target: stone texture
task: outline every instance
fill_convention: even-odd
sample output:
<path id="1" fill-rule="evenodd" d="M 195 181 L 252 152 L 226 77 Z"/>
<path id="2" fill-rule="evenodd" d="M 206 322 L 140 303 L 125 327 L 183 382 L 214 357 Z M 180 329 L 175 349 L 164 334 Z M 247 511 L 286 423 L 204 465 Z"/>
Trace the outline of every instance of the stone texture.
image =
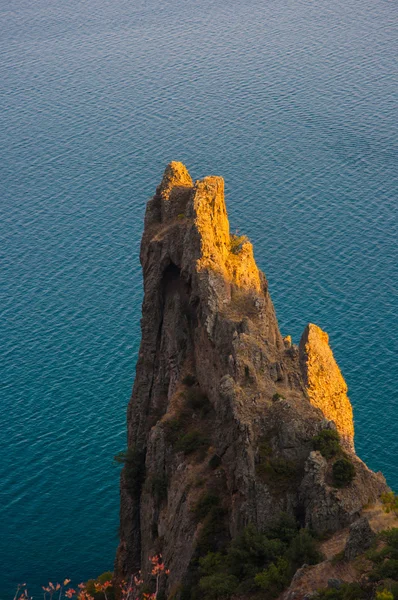
<path id="1" fill-rule="evenodd" d="M 203 525 L 196 520 L 192 510 L 199 497 L 208 489 L 218 495 L 225 512 L 224 528 L 220 536 L 230 539 L 251 521 L 261 530 L 277 520 L 281 511 L 295 515 L 318 531 L 335 530 L 354 521 L 363 505 L 386 489 L 384 480 L 370 471 L 355 455 L 357 476 L 348 489 L 336 490 L 328 484 L 329 464 L 317 453 L 312 452 L 312 439 L 332 417 L 325 401 L 322 409 L 309 400 L 308 384 L 304 381 L 297 348 L 281 338 L 265 275 L 256 267 L 251 243 L 244 239 L 238 248 L 232 246 L 224 198 L 224 183 L 221 177 L 208 177 L 194 183 L 182 163 L 171 163 L 166 169 L 162 182 L 147 205 L 140 257 L 144 278 L 144 297 L 141 322 L 142 336 L 133 391 L 127 413 L 128 445 L 132 459 L 123 470 L 121 478 L 120 540 L 115 567 L 117 577 L 125 578 L 141 569 L 145 573 L 149 556 L 160 551 L 170 571 L 167 592 L 178 589 L 185 580 Z M 266 443 L 271 460 L 282 461 L 292 473 L 284 482 L 276 484 L 261 473 L 261 448 Z M 185 454 L 173 439 L 173 427 L 178 426 L 186 433 L 202 436 L 207 441 L 200 450 Z M 192 395 L 208 399 L 208 410 L 204 413 L 192 407 Z M 209 459 L 216 454 L 219 459 L 217 469 L 210 468 Z M 161 494 L 155 492 L 159 480 L 167 489 Z M 324 366 L 335 371 L 335 364 L 325 359 Z"/>
<path id="2" fill-rule="evenodd" d="M 334 358 L 329 342 L 328 334 L 314 324 L 308 324 L 303 334 L 300 343 L 300 363 L 310 402 L 315 406 L 321 409 L 326 418 L 334 421 L 341 436 L 342 442 L 347 446 L 353 448 L 354 428 L 352 407 L 347 394 L 347 385 Z"/>
<path id="3" fill-rule="evenodd" d="M 338 489 L 331 486 L 330 466 L 326 460 L 319 452 L 312 451 L 305 464 L 305 473 L 300 485 L 300 499 L 305 511 L 305 525 L 319 531 L 336 531 L 345 527 L 358 518 L 363 506 L 375 502 L 386 488 L 385 479 L 379 474 L 374 474 L 367 467 L 355 454 L 351 453 L 350 458 L 354 464 L 356 471 L 355 479 L 347 488 Z"/>
<path id="4" fill-rule="evenodd" d="M 289 587 L 281 596 L 279 600 L 301 600 L 316 595 L 317 590 L 322 588 L 336 586 L 337 582 L 346 583 L 366 580 L 369 573 L 373 568 L 373 564 L 366 560 L 366 547 L 364 555 L 356 543 L 355 546 L 359 552 L 360 559 L 348 560 L 342 558 L 349 537 L 352 530 L 361 531 L 362 525 L 357 528 L 358 518 L 351 528 L 340 529 L 322 542 L 319 549 L 325 558 L 323 562 L 297 571 Z M 376 534 L 382 531 L 398 526 L 398 517 L 393 513 L 386 513 L 381 502 L 377 502 L 362 511 L 362 515 L 366 517 L 372 530 Z"/>
<path id="5" fill-rule="evenodd" d="M 334 578 L 330 578 L 327 583 L 328 587 L 329 588 L 333 589 L 337 589 L 337 590 L 341 588 L 343 583 L 340 579 Z"/>
<path id="6" fill-rule="evenodd" d="M 366 517 L 362 517 L 351 525 L 347 542 L 344 553 L 344 555 L 347 560 L 351 560 L 369 548 L 375 540 L 376 535 L 371 528 L 368 520 Z"/>

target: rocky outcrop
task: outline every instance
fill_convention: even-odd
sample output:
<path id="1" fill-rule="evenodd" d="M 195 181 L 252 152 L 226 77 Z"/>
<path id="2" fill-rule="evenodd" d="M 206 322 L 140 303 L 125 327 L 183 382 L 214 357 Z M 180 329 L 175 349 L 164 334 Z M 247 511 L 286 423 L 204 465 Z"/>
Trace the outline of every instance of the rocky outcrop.
<path id="1" fill-rule="evenodd" d="M 351 560 L 369 548 L 376 539 L 376 535 L 370 526 L 368 519 L 364 516 L 360 518 L 350 526 L 349 535 L 345 549 L 344 554 L 346 560 Z"/>
<path id="2" fill-rule="evenodd" d="M 171 597 L 178 598 L 181 586 L 189 579 L 190 565 L 203 549 L 204 536 L 211 537 L 213 549 L 235 535 L 251 522 L 261 531 L 276 521 L 283 510 L 320 532 L 334 530 L 355 520 L 362 506 L 386 489 L 384 480 L 366 468 L 348 445 L 347 451 L 356 465 L 356 477 L 348 487 L 336 491 L 330 480 L 331 465 L 313 450 L 313 438 L 333 420 L 339 429 L 342 387 L 336 385 L 338 367 L 319 339 L 314 345 L 311 325 L 301 342 L 301 352 L 280 334 L 265 275 L 257 269 L 251 243 L 244 237 L 231 236 L 224 199 L 224 183 L 221 177 L 208 177 L 194 183 L 182 163 L 171 163 L 147 208 L 140 256 L 144 277 L 141 342 L 132 397 L 128 409 L 128 450 L 121 480 L 120 542 L 115 569 L 120 578 L 138 571 L 150 555 L 160 551 L 171 573 L 167 584 Z M 197 508 L 199 500 L 209 493 L 217 506 L 217 518 L 207 530 Z M 321 401 L 314 402 L 315 364 L 322 380 Z M 342 434 L 353 440 L 348 423 Z M 332 370 L 329 380 L 320 367 Z"/>
<path id="3" fill-rule="evenodd" d="M 318 589 L 331 588 L 339 589 L 342 585 L 356 582 L 369 583 L 367 576 L 373 568 L 373 564 L 368 559 L 366 555 L 367 549 L 372 546 L 380 532 L 398 527 L 398 517 L 393 513 L 386 513 L 382 504 L 377 503 L 363 510 L 363 517 L 359 518 L 349 527 L 340 530 L 325 540 L 320 546 L 320 550 L 325 560 L 318 564 L 312 566 L 306 565 L 297 571 L 288 588 L 282 594 L 278 600 L 308 600 L 316 595 Z M 383 545 L 383 541 L 379 539 L 379 550 Z"/>
<path id="4" fill-rule="evenodd" d="M 350 485 L 341 489 L 334 487 L 331 477 L 328 461 L 318 452 L 312 451 L 305 464 L 305 473 L 300 485 L 299 493 L 305 516 L 305 526 L 318 531 L 336 531 L 345 527 L 358 518 L 363 507 L 382 494 L 386 486 L 384 478 L 380 475 L 376 477 L 354 453 L 349 457 L 355 466 L 356 474 L 354 482 Z"/>
<path id="5" fill-rule="evenodd" d="M 300 362 L 309 400 L 315 406 L 321 409 L 326 418 L 334 421 L 344 444 L 353 449 L 354 428 L 352 407 L 347 394 L 347 385 L 334 358 L 332 351 L 329 345 L 329 335 L 314 324 L 309 324 L 305 329 L 300 342 Z"/>

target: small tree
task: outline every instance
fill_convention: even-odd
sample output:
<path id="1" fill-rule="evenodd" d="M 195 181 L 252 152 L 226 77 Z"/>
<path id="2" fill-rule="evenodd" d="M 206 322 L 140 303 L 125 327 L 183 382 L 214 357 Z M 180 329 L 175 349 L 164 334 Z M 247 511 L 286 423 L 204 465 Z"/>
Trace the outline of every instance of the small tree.
<path id="1" fill-rule="evenodd" d="M 355 468 L 352 462 L 347 458 L 342 458 L 333 463 L 333 484 L 339 488 L 348 486 L 353 480 L 355 476 Z"/>
<path id="2" fill-rule="evenodd" d="M 290 566 L 287 560 L 283 558 L 279 558 L 276 563 L 273 563 L 267 568 L 255 576 L 255 582 L 259 588 L 267 592 L 267 598 L 274 598 L 278 596 L 289 583 L 291 578 L 290 570 Z"/>
<path id="3" fill-rule="evenodd" d="M 332 429 L 323 429 L 318 435 L 313 438 L 313 449 L 319 451 L 327 460 L 337 455 L 341 452 L 340 442 L 340 438 L 338 432 Z"/>
<path id="4" fill-rule="evenodd" d="M 302 529 L 296 537 L 292 541 L 289 549 L 287 555 L 292 564 L 297 568 L 298 568 L 305 564 L 313 565 L 319 563 L 323 558 L 317 547 L 315 540 L 306 529 Z"/>
<path id="5" fill-rule="evenodd" d="M 216 573 L 212 575 L 203 577 L 199 580 L 199 586 L 201 590 L 205 595 L 206 600 L 218 600 L 224 598 L 229 598 L 237 589 L 239 581 L 235 576 L 223 573 Z"/>

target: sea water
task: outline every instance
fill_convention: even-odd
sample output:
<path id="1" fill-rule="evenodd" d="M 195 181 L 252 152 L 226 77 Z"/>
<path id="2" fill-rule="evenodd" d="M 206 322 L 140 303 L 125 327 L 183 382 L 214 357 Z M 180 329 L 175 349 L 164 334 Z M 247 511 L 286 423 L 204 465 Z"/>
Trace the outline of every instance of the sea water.
<path id="1" fill-rule="evenodd" d="M 383 471 L 392 487 L 398 490 L 397 437 L 397 140 L 395 83 L 397 4 L 383 0 L 172 0 L 0 0 L 0 142 L 2 381 L 0 412 L 1 599 L 11 598 L 16 582 L 28 582 L 37 598 L 41 584 L 67 577 L 75 584 L 113 567 L 118 532 L 119 474 L 112 457 L 126 446 L 125 416 L 134 376 L 139 339 L 142 281 L 138 255 L 145 206 L 170 160 L 184 161 L 195 179 L 211 174 L 224 176 L 231 229 L 247 234 L 254 243 L 256 261 L 266 273 L 283 335 L 291 334 L 296 344 L 308 321 L 325 328 L 347 383 L 354 408 L 357 452 L 374 469 Z"/>

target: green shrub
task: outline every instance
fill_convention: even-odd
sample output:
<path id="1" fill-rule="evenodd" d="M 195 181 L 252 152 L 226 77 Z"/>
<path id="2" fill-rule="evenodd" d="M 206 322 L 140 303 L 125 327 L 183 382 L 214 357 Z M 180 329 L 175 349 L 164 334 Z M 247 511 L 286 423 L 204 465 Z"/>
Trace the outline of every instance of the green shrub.
<path id="1" fill-rule="evenodd" d="M 286 547 L 280 540 L 274 539 L 269 539 L 265 534 L 258 532 L 251 523 L 243 532 L 234 539 L 228 549 L 228 562 L 231 572 L 241 580 L 253 577 L 267 565 L 274 561 L 284 553 Z"/>
<path id="2" fill-rule="evenodd" d="M 379 591 L 378 592 L 377 590 L 375 599 L 378 600 L 394 600 L 394 596 L 393 593 L 386 589 L 384 589 Z"/>
<path id="3" fill-rule="evenodd" d="M 127 449 L 123 451 L 121 451 L 114 456 L 114 462 L 118 464 L 124 464 L 122 465 L 128 464 L 130 465 L 136 462 L 137 458 L 137 454 L 138 455 L 136 451 L 130 448 Z"/>
<path id="4" fill-rule="evenodd" d="M 94 597 L 96 593 L 95 590 L 95 584 L 98 582 L 94 579 L 90 579 L 86 581 L 85 588 L 90 595 Z"/>
<path id="5" fill-rule="evenodd" d="M 372 597 L 372 591 L 367 586 L 356 583 L 352 583 L 348 584 L 343 584 L 340 589 L 328 588 L 319 590 L 313 600 L 370 600 Z"/>
<path id="6" fill-rule="evenodd" d="M 177 442 L 175 447 L 177 451 L 182 451 L 185 455 L 189 455 L 198 450 L 203 450 L 209 446 L 209 442 L 207 437 L 202 433 L 198 430 L 192 430 L 181 437 Z"/>
<path id="7" fill-rule="evenodd" d="M 388 590 L 392 593 L 394 600 L 398 600 L 398 583 L 389 581 L 390 582 L 383 582 L 383 590 L 388 584 Z"/>
<path id="8" fill-rule="evenodd" d="M 394 492 L 389 492 L 382 494 L 381 499 L 383 506 L 383 508 L 386 513 L 393 512 L 394 512 L 398 514 L 398 495 L 395 495 Z"/>
<path id="9" fill-rule="evenodd" d="M 103 584 L 106 582 L 113 580 L 113 573 L 109 571 L 103 573 L 95 579 L 91 579 L 86 582 L 86 589 L 87 593 L 91 595 L 95 600 L 105 600 L 105 595 L 102 591 L 97 592 L 95 588 L 96 584 Z M 114 600 L 115 596 L 115 591 L 113 585 L 106 589 L 106 595 L 109 600 Z"/>
<path id="10" fill-rule="evenodd" d="M 259 462 L 267 462 L 269 458 L 272 454 L 272 449 L 267 440 L 264 440 L 260 443 L 258 451 Z"/>
<path id="11" fill-rule="evenodd" d="M 333 465 L 332 471 L 333 481 L 333 485 L 339 488 L 348 486 L 353 480 L 355 476 L 355 468 L 353 463 L 346 457 L 337 460 Z"/>
<path id="12" fill-rule="evenodd" d="M 199 558 L 205 556 L 210 552 L 218 552 L 226 547 L 228 539 L 228 534 L 226 522 L 226 511 L 221 505 L 212 507 L 204 520 L 198 537 L 195 554 L 195 560 L 199 560 Z"/>
<path id="13" fill-rule="evenodd" d="M 205 450 L 209 445 L 209 441 L 207 437 L 197 429 L 189 430 L 191 425 L 191 414 L 186 410 L 182 410 L 178 416 L 164 421 L 163 425 L 166 441 L 173 446 L 176 451 L 182 451 L 186 456 L 198 450 Z M 207 414 L 211 408 L 210 402 L 205 395 L 200 392 L 199 388 L 189 388 L 187 392 L 188 396 L 188 402 L 193 410 L 200 410 L 201 416 Z"/>
<path id="14" fill-rule="evenodd" d="M 187 403 L 188 407 L 193 410 L 199 412 L 202 418 L 206 416 L 211 410 L 212 406 L 207 396 L 197 387 L 192 387 L 186 392 Z"/>
<path id="15" fill-rule="evenodd" d="M 298 471 L 297 470 L 297 465 L 293 462 L 281 457 L 272 457 L 272 449 L 267 440 L 263 440 L 259 446 L 257 458 L 256 471 L 257 476 L 265 483 L 273 484 L 273 487 L 280 491 L 286 487 L 291 485 L 292 479 L 296 479 Z"/>
<path id="16" fill-rule="evenodd" d="M 390 550 L 395 550 L 393 551 L 398 552 L 398 528 L 392 528 L 388 530 L 383 532 L 382 533 L 383 537 L 387 543 Z"/>
<path id="17" fill-rule="evenodd" d="M 209 461 L 209 467 L 214 470 L 218 468 L 221 464 L 222 462 L 221 457 L 216 454 L 214 454 Z"/>
<path id="18" fill-rule="evenodd" d="M 265 480 L 267 477 L 268 472 L 267 471 L 269 461 L 272 451 L 268 443 L 264 441 L 259 445 L 258 456 L 256 466 L 256 474 L 260 479 Z"/>
<path id="19" fill-rule="evenodd" d="M 284 458 L 274 458 L 269 460 L 269 475 L 275 480 L 290 480 L 296 476 L 296 466 L 293 462 L 288 460 Z"/>
<path id="20" fill-rule="evenodd" d="M 371 550 L 367 553 L 367 558 L 372 561 L 374 565 L 373 569 L 369 575 L 369 579 L 372 581 L 380 581 L 387 579 L 398 582 L 398 528 L 394 528 L 380 533 L 379 537 L 385 544 L 379 551 Z M 398 599 L 398 587 L 396 584 L 396 595 Z"/>
<path id="21" fill-rule="evenodd" d="M 294 462 L 288 460 L 281 457 L 275 457 L 259 463 L 256 470 L 257 473 L 264 482 L 271 484 L 276 491 L 282 491 L 291 486 L 293 480 L 297 479 L 297 467 Z"/>
<path id="22" fill-rule="evenodd" d="M 179 440 L 183 433 L 185 427 L 185 423 L 180 419 L 175 417 L 164 421 L 163 425 L 165 432 L 166 441 L 173 445 Z"/>
<path id="23" fill-rule="evenodd" d="M 195 505 L 193 512 L 197 521 L 202 521 L 208 514 L 212 508 L 220 504 L 220 498 L 216 494 L 209 492 L 205 492 L 199 499 Z"/>
<path id="24" fill-rule="evenodd" d="M 127 450 L 120 452 L 114 456 L 114 461 L 118 464 L 124 464 L 125 475 L 127 486 L 131 493 L 135 493 L 140 490 L 145 477 L 145 452 L 146 451 L 128 448 Z"/>
<path id="25" fill-rule="evenodd" d="M 267 568 L 255 576 L 255 584 L 261 589 L 267 592 L 267 599 L 277 598 L 280 594 L 290 582 L 292 574 L 291 573 L 291 567 L 286 559 L 282 558 L 279 558 L 276 563 L 273 563 Z"/>
<path id="26" fill-rule="evenodd" d="M 286 513 L 281 513 L 277 523 L 273 526 L 269 528 L 268 532 L 268 536 L 272 539 L 278 539 L 288 546 L 292 541 L 298 534 L 300 529 L 299 523 L 290 515 Z"/>
<path id="27" fill-rule="evenodd" d="M 383 579 L 390 579 L 398 581 L 398 560 L 390 558 L 385 560 L 374 568 L 369 576 L 372 581 L 379 581 Z"/>
<path id="28" fill-rule="evenodd" d="M 276 393 L 272 396 L 272 400 L 275 401 L 281 400 L 286 398 L 282 395 L 278 393 Z"/>
<path id="29" fill-rule="evenodd" d="M 331 563 L 334 565 L 338 565 L 340 563 L 345 562 L 345 554 L 344 549 L 339 552 L 331 559 Z"/>
<path id="30" fill-rule="evenodd" d="M 161 502 L 167 498 L 168 486 L 168 480 L 165 474 L 157 475 L 152 477 L 151 482 L 151 488 L 152 494 L 157 501 Z"/>
<path id="31" fill-rule="evenodd" d="M 372 549 L 367 552 L 367 558 L 376 564 L 381 564 L 386 558 L 394 559 L 398 560 L 398 528 L 392 528 L 392 529 L 385 531 L 380 532 L 379 537 L 386 544 L 379 551 Z"/>
<path id="32" fill-rule="evenodd" d="M 332 429 L 323 429 L 318 435 L 314 437 L 312 441 L 314 450 L 319 451 L 327 460 L 337 455 L 341 452 L 340 439 L 338 432 Z"/>
<path id="33" fill-rule="evenodd" d="M 322 561 L 324 556 L 318 551 L 316 543 L 314 539 L 306 529 L 302 529 L 296 537 L 292 539 L 287 555 L 292 565 L 298 568 L 304 564 L 314 565 Z"/>
<path id="34" fill-rule="evenodd" d="M 243 245 L 249 241 L 248 237 L 245 235 L 240 236 L 236 234 L 231 234 L 230 237 L 230 251 L 234 254 L 238 254 L 241 250 Z"/>
<path id="35" fill-rule="evenodd" d="M 205 496 L 197 504 L 199 513 L 209 511 L 204 519 L 196 551 L 196 581 L 194 577 L 190 581 L 191 595 L 185 597 L 196 600 L 228 597 L 228 593 L 246 597 L 263 597 L 270 600 L 279 595 L 289 583 L 294 572 L 305 562 L 313 564 L 321 558 L 314 541 L 307 530 L 300 530 L 297 522 L 290 515 L 282 514 L 277 524 L 264 533 L 260 532 L 250 523 L 233 541 L 228 541 L 225 520 L 225 513 L 219 503 L 211 507 L 212 501 Z M 220 546 L 220 537 L 225 541 Z M 226 582 L 225 589 L 221 583 Z"/>
<path id="36" fill-rule="evenodd" d="M 193 386 L 196 382 L 196 378 L 195 376 L 191 374 L 188 374 L 183 378 L 182 383 L 185 385 L 189 387 Z"/>
<path id="37" fill-rule="evenodd" d="M 199 571 L 201 575 L 206 576 L 225 571 L 227 568 L 226 555 L 219 552 L 209 552 L 206 556 L 199 558 Z"/>
<path id="38" fill-rule="evenodd" d="M 224 598 L 228 598 L 236 591 L 239 582 L 235 576 L 223 573 L 216 573 L 216 574 L 200 578 L 199 582 L 199 586 L 204 595 L 201 597 L 205 600 L 216 600 Z"/>
<path id="39" fill-rule="evenodd" d="M 395 550 L 388 545 L 384 547 L 379 551 L 370 551 L 368 555 L 370 560 L 376 564 L 380 564 L 387 558 L 397 558 L 396 554 L 396 550 Z"/>
<path id="40" fill-rule="evenodd" d="M 108 581 L 112 581 L 113 579 L 113 572 L 108 571 L 103 573 L 99 576 L 98 575 L 97 582 L 101 584 L 102 584 Z"/>

